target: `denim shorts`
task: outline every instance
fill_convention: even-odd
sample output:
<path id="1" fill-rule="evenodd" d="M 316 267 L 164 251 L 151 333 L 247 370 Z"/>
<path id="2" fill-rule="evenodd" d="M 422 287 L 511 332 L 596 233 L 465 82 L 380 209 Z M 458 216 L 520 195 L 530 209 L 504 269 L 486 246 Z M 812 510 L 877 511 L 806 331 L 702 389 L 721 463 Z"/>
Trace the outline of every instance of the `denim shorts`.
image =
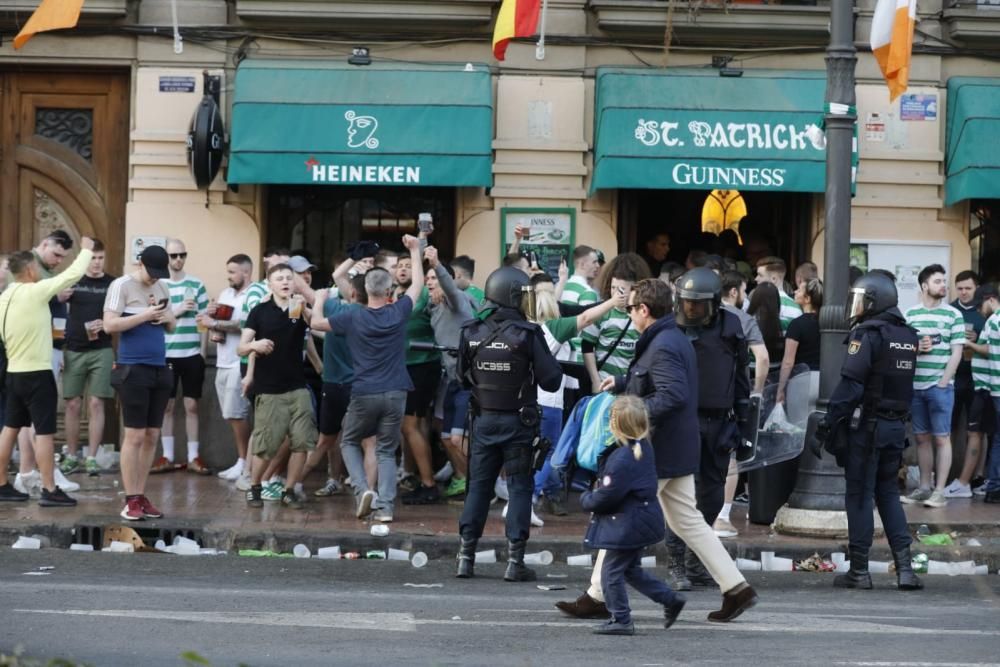
<path id="1" fill-rule="evenodd" d="M 915 390 L 911 405 L 912 421 L 912 427 L 914 434 L 931 434 L 935 436 L 950 436 L 955 396 L 954 387 L 941 388 L 935 385 L 930 388 L 922 390 Z"/>

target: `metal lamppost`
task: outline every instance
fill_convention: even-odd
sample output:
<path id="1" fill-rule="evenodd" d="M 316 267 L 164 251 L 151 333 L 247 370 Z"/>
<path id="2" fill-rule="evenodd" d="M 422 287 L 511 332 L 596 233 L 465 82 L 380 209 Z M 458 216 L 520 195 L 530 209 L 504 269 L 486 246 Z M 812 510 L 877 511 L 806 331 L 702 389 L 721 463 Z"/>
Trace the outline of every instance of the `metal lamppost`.
<path id="1" fill-rule="evenodd" d="M 847 331 L 845 304 L 848 289 L 851 216 L 852 152 L 856 119 L 854 22 L 854 0 L 831 0 L 830 42 L 826 55 L 827 74 L 825 132 L 827 141 L 824 254 L 824 305 L 819 314 L 821 337 L 821 365 L 818 410 L 824 412 L 838 380 L 845 352 L 844 341 Z M 844 473 L 829 454 L 819 459 L 807 446 L 801 457 L 796 485 L 787 505 L 780 509 L 775 519 L 775 529 L 783 533 L 816 536 L 838 536 L 847 534 L 846 515 L 844 511 Z M 815 412 L 810 422 L 818 421 Z"/>

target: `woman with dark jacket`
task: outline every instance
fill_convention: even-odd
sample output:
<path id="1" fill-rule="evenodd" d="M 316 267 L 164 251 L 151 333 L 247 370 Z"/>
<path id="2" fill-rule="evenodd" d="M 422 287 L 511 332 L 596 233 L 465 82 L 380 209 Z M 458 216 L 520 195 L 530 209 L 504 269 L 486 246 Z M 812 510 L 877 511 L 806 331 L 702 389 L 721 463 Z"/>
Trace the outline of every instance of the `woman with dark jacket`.
<path id="1" fill-rule="evenodd" d="M 686 603 L 686 598 L 670 589 L 664 582 L 650 575 L 641 568 L 641 549 L 662 541 L 665 535 L 664 518 L 657 499 L 657 481 L 652 449 L 646 438 L 649 427 L 648 418 L 643 400 L 632 396 L 621 396 L 612 404 L 610 418 L 610 430 L 616 441 L 599 456 L 597 489 L 581 495 L 580 504 L 592 514 L 585 541 L 588 547 L 606 550 L 601 573 L 601 584 L 611 619 L 593 629 L 594 634 L 633 635 L 635 631 L 631 617 L 625 582 L 664 608 L 664 628 L 670 628 Z"/>

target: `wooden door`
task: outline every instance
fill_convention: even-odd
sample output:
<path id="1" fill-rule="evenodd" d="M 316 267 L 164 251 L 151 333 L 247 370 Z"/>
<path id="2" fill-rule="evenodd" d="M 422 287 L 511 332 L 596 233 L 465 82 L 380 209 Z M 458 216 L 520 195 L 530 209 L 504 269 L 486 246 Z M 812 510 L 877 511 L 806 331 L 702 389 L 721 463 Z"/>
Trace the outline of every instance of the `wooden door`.
<path id="1" fill-rule="evenodd" d="M 124 254 L 124 221 L 128 172 L 128 76 L 123 73 L 76 73 L 52 71 L 48 72 L 0 72 L 0 137 L 2 141 L 0 169 L 0 250 L 28 249 L 56 229 L 65 229 L 76 239 L 85 234 L 102 240 L 107 248 L 108 272 L 120 276 Z"/>

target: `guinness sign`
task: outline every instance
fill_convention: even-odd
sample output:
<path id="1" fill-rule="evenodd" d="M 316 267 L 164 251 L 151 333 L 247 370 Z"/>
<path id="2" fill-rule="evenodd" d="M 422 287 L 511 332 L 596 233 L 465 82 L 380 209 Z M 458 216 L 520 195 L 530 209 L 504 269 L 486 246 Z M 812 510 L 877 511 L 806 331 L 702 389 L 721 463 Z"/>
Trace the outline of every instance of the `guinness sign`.
<path id="1" fill-rule="evenodd" d="M 220 169 L 226 146 L 226 140 L 223 120 L 218 101 L 221 77 L 206 74 L 204 82 L 204 94 L 192 119 L 187 140 L 187 156 L 193 178 L 198 189 L 207 189 L 218 173 Z"/>

